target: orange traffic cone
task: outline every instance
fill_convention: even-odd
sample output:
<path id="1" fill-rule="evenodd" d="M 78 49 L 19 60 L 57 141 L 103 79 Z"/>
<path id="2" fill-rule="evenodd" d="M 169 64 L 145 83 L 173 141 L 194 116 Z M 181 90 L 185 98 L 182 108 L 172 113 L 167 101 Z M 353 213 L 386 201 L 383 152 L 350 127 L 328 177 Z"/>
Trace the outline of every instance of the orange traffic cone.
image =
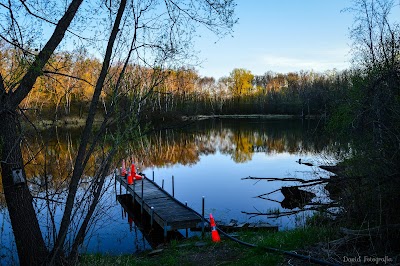
<path id="1" fill-rule="evenodd" d="M 122 163 L 121 177 L 122 176 L 124 176 L 125 178 L 126 172 L 125 160 L 123 158 Z"/>
<path id="2" fill-rule="evenodd" d="M 131 169 L 131 175 L 134 176 L 136 175 L 136 169 L 134 164 L 132 160 Z"/>
<path id="3" fill-rule="evenodd" d="M 210 214 L 210 221 L 211 229 L 212 241 L 215 242 L 220 242 L 220 237 L 218 232 L 216 228 L 216 224 L 214 219 L 211 213 Z"/>
<path id="4" fill-rule="evenodd" d="M 133 183 L 133 177 L 131 171 L 128 171 L 128 175 L 127 180 L 128 185 L 132 185 Z"/>
<path id="5" fill-rule="evenodd" d="M 142 178 L 142 176 L 137 174 L 136 171 L 136 169 L 134 164 L 132 161 L 131 169 L 131 173 L 133 180 L 141 180 Z"/>

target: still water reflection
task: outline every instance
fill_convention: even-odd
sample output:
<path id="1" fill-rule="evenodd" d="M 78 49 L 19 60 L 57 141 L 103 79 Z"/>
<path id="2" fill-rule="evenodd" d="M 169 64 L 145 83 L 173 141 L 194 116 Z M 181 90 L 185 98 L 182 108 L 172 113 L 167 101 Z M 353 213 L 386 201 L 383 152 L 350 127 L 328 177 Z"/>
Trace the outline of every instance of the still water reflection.
<path id="1" fill-rule="evenodd" d="M 335 147 L 332 141 L 326 138 L 317 127 L 318 121 L 284 120 L 240 120 L 211 120 L 195 122 L 183 128 L 156 132 L 134 145 L 133 156 L 139 170 L 150 177 L 154 174 L 156 182 L 160 184 L 164 181 L 166 191 L 172 191 L 172 174 L 175 179 L 175 197 L 184 202 L 197 211 L 201 212 L 201 198 L 205 197 L 206 213 L 212 212 L 216 219 L 226 223 L 233 219 L 243 222 L 266 221 L 283 229 L 296 227 L 302 221 L 301 216 L 282 217 L 275 219 L 259 216 L 251 218 L 241 212 L 267 211 L 275 210 L 286 211 L 280 204 L 284 197 L 279 191 L 270 195 L 268 201 L 255 197 L 294 183 L 245 180 L 241 179 L 248 176 L 263 177 L 294 177 L 308 179 L 315 176 L 315 168 L 295 163 L 300 157 L 303 162 L 310 162 L 317 165 L 332 162 L 332 155 Z M 114 196 L 120 187 L 114 185 L 114 180 L 109 178 L 106 185 L 108 189 L 99 206 L 99 215 L 83 250 L 89 252 L 100 252 L 115 254 L 136 252 L 151 248 L 142 234 L 126 215 Z M 51 175 L 51 189 L 60 194 L 59 200 L 63 202 L 65 195 L 65 180 L 68 176 L 78 144 L 79 131 L 46 131 L 43 140 L 33 136 L 29 143 L 38 148 L 47 144 L 46 152 L 40 152 L 27 167 L 27 174 L 30 178 L 32 189 L 41 194 L 40 177 L 44 164 Z M 16 251 L 3 196 L 0 194 L 1 214 L 1 229 L 0 255 L 4 261 L 12 261 L 16 256 Z M 318 196 L 312 200 L 324 200 L 325 192 L 321 186 L 312 191 Z M 33 153 L 26 149 L 26 162 Z M 41 225 L 46 228 L 46 219 L 43 215 Z M 86 174 L 89 179 L 93 169 L 89 168 Z M 39 202 L 37 208 L 41 208 Z"/>

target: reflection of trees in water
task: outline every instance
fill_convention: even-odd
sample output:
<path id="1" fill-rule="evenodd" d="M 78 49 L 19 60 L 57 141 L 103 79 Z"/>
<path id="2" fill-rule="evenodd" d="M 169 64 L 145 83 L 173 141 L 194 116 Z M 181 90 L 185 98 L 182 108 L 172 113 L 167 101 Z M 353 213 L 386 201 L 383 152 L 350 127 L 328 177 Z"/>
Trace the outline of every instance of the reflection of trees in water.
<path id="1" fill-rule="evenodd" d="M 179 136 L 178 138 L 179 133 L 167 131 L 159 131 L 159 132 L 150 136 L 139 144 L 135 145 L 136 149 L 133 150 L 135 162 L 140 162 L 144 167 L 157 166 L 167 166 L 176 164 L 191 165 L 197 162 L 199 157 L 199 152 L 195 143 L 194 136 L 188 135 L 186 137 Z"/>
<path id="2" fill-rule="evenodd" d="M 27 177 L 30 181 L 37 185 L 38 192 L 42 191 L 45 182 L 49 182 L 49 186 L 53 189 L 66 189 L 68 184 L 66 184 L 72 172 L 74 160 L 79 144 L 80 130 L 76 129 L 70 129 L 68 130 L 55 128 L 27 138 L 27 145 L 23 145 L 23 151 L 24 161 L 29 161 L 25 168 L 26 169 Z M 85 172 L 83 179 L 89 175 L 94 175 L 95 155 L 89 158 L 88 166 Z M 44 177 L 46 172 L 47 179 Z"/>
<path id="3" fill-rule="evenodd" d="M 328 153 L 335 150 L 331 141 L 322 135 L 320 131 L 315 130 L 314 122 L 307 126 L 307 121 L 303 125 L 301 121 L 288 120 L 280 121 L 241 120 L 208 120 L 197 122 L 185 128 L 173 130 L 163 130 L 149 136 L 140 143 L 133 144 L 134 149 L 134 161 L 139 163 L 144 167 L 152 167 L 171 166 L 175 164 L 192 165 L 199 161 L 201 155 L 215 154 L 217 151 L 223 154 L 228 155 L 237 163 L 245 162 L 251 160 L 254 153 L 278 154 L 286 152 L 291 154 L 298 153 Z M 55 194 L 62 195 L 66 190 L 79 142 L 80 130 L 76 129 L 63 130 L 49 129 L 39 135 L 33 134 L 27 137 L 23 147 L 24 161 L 29 162 L 26 166 L 27 176 L 35 193 L 43 193 L 48 190 Z M 93 175 L 96 162 L 96 158 L 100 158 L 102 154 L 98 153 L 91 157 L 86 170 L 86 175 L 82 180 L 81 185 L 85 186 L 89 177 Z M 0 195 L 0 206 L 5 206 L 4 196 Z M 47 172 L 47 180 L 43 173 Z"/>
<path id="4" fill-rule="evenodd" d="M 41 228 L 46 246 L 51 247 L 54 245 L 58 232 L 62 213 L 65 208 L 74 162 L 79 144 L 80 130 L 76 129 L 58 129 L 47 129 L 41 132 L 36 132 L 26 133 L 21 148 L 24 162 L 26 162 L 25 169 L 27 181 L 33 200 L 39 224 Z M 95 175 L 95 165 L 99 165 L 104 155 L 99 148 L 88 159 L 88 163 L 83 175 L 80 179 L 79 182 L 71 219 L 71 225 L 65 237 L 66 241 L 65 247 L 70 250 L 79 231 L 85 219 L 92 202 L 97 202 L 96 191 L 100 186 Z M 113 201 L 109 199 L 104 199 L 102 193 L 111 187 L 108 181 L 100 193 L 99 204 L 102 207 L 94 210 L 90 222 L 90 227 L 84 232 L 90 236 L 106 209 Z M 0 209 L 7 208 L 5 201 L 4 194 L 0 193 Z M 1 212 L 0 216 L 5 215 Z M 0 187 L 1 192 L 4 189 Z"/>
<path id="5" fill-rule="evenodd" d="M 219 120 L 215 121 L 200 121 L 186 128 L 177 130 L 164 130 L 150 136 L 139 145 L 135 145 L 142 148 L 134 150 L 134 160 L 141 163 L 143 167 L 153 167 L 170 166 L 175 164 L 190 165 L 197 163 L 201 155 L 215 154 L 218 151 L 223 154 L 230 155 L 233 160 L 238 163 L 245 162 L 251 160 L 254 153 L 262 152 L 268 154 L 286 153 L 295 154 L 311 153 L 316 154 L 333 150 L 333 145 L 331 141 L 322 135 L 321 131 L 315 128 L 315 123 L 305 126 L 299 121 L 288 120 L 282 121 L 237 120 L 233 121 L 227 120 Z"/>
<path id="6" fill-rule="evenodd" d="M 57 208 L 64 207 L 61 203 L 65 201 L 68 190 L 69 181 L 72 173 L 74 160 L 79 145 L 80 129 L 70 129 L 51 128 L 38 132 L 27 133 L 21 146 L 24 162 L 27 162 L 25 166 L 26 175 L 32 195 L 38 202 L 36 203 L 37 207 L 42 203 L 37 203 L 44 199 L 49 199 L 44 202 L 49 206 L 40 206 L 49 210 L 54 213 Z M 83 177 L 81 178 L 80 187 L 85 188 L 89 182 L 95 171 L 96 158 L 100 158 L 99 153 L 95 152 L 89 159 L 88 164 Z M 0 194 L 0 204 L 1 208 L 6 207 L 4 194 Z M 3 190 L 0 178 L 0 190 Z"/>

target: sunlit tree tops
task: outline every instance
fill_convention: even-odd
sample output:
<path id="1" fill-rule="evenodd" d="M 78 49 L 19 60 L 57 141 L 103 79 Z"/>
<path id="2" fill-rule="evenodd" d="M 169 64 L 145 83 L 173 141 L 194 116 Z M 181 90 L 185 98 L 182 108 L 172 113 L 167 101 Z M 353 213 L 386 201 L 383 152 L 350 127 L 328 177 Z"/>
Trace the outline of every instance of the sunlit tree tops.
<path id="1" fill-rule="evenodd" d="M 314 112 L 324 107 L 334 96 L 330 95 L 330 91 L 345 87 L 349 80 L 349 73 L 332 71 L 321 73 L 309 71 L 292 72 L 286 74 L 269 71 L 262 75 L 253 75 L 249 69 L 235 68 L 228 76 L 220 78 L 217 82 L 213 77 L 201 77 L 194 68 L 182 67 L 174 69 L 152 68 L 129 63 L 120 85 L 120 94 L 126 95 L 126 99 L 140 102 L 142 97 L 146 96 L 151 89 L 155 92 L 146 104 L 152 104 L 149 108 L 153 111 L 158 110 L 165 113 L 173 110 L 189 112 L 203 112 L 190 105 L 195 101 L 202 101 L 206 112 L 222 113 L 231 99 L 243 99 L 235 103 L 243 105 L 259 105 L 259 112 L 272 111 L 276 113 L 285 113 L 288 109 L 275 107 L 279 105 L 297 105 L 304 109 L 306 105 Z M 71 52 L 60 52 L 53 55 L 44 69 L 44 74 L 36 82 L 34 88 L 23 102 L 21 107 L 39 112 L 43 109 L 55 108 L 56 117 L 66 115 L 81 115 L 91 98 L 94 90 L 94 84 L 99 74 L 101 65 L 97 58 L 93 57 L 84 50 L 78 50 Z M 9 91 L 26 71 L 20 61 L 30 61 L 29 56 L 21 56 L 17 51 L 2 45 L 0 49 L 0 70 L 3 75 Z M 117 73 L 122 69 L 123 63 L 114 63 L 110 68 L 101 96 L 102 101 L 110 101 L 113 97 L 113 89 L 116 85 L 118 77 Z M 229 107 L 240 113 L 243 106 Z M 290 108 L 292 113 L 299 109 Z M 316 102 L 320 102 L 320 107 L 315 106 Z"/>

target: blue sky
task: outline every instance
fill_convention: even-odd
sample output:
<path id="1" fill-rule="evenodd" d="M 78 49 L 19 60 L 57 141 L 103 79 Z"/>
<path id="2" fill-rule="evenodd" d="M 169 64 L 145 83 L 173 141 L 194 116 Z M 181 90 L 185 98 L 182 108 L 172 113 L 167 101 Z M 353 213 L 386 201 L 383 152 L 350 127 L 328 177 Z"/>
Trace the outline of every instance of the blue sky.
<path id="1" fill-rule="evenodd" d="M 270 70 L 283 73 L 302 70 L 313 70 L 319 72 L 335 68 L 339 70 L 344 69 L 350 66 L 350 46 L 349 29 L 354 21 L 351 13 L 341 11 L 350 5 L 351 1 L 346 0 L 237 0 L 236 15 L 240 19 L 234 30 L 233 37 L 227 36 L 220 41 L 214 34 L 201 32 L 201 38 L 196 39 L 195 48 L 199 52 L 198 56 L 202 63 L 197 68 L 201 76 L 213 76 L 218 79 L 223 76 L 227 76 L 235 68 L 244 68 L 249 70 L 254 74 L 262 74 Z"/>

